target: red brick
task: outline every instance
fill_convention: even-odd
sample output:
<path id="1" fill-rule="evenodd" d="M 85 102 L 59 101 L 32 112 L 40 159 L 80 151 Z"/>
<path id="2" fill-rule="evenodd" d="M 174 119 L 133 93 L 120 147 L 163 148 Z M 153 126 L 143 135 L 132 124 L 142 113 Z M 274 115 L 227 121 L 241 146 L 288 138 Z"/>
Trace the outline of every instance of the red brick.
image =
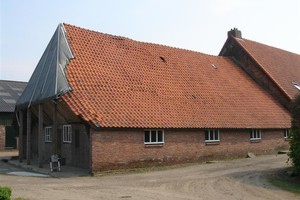
<path id="1" fill-rule="evenodd" d="M 288 148 L 288 142 L 284 141 L 283 130 L 262 130 L 262 140 L 257 143 L 250 142 L 250 130 L 232 130 L 226 129 L 220 130 L 220 143 L 215 145 L 205 143 L 204 130 L 196 129 L 191 130 L 185 129 L 170 129 L 164 130 L 165 138 L 165 144 L 161 146 L 152 146 L 144 144 L 144 129 L 128 129 L 108 130 L 104 129 L 100 131 L 91 130 L 92 144 L 92 167 L 94 171 L 101 170 L 108 170 L 121 168 L 140 167 L 147 165 L 168 164 L 187 162 L 204 161 L 214 159 L 221 159 L 243 157 L 247 156 L 247 152 L 252 152 L 256 154 L 260 154 L 273 153 L 279 150 Z"/>

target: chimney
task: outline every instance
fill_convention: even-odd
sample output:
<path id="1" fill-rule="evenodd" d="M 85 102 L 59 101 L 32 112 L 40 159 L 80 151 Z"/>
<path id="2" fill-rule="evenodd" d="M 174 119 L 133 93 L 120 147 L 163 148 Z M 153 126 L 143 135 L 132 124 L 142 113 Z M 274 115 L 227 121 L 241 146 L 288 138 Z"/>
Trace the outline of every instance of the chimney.
<path id="1" fill-rule="evenodd" d="M 229 31 L 228 32 L 228 36 L 232 35 L 233 36 L 237 38 L 238 38 L 242 39 L 242 35 L 241 31 L 236 28 L 234 28 Z"/>

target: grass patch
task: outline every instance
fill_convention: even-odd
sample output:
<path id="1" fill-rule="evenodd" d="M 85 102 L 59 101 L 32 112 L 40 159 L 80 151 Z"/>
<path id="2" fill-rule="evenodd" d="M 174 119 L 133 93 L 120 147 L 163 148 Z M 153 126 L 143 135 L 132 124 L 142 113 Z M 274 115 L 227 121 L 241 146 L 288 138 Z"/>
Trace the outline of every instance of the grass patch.
<path id="1" fill-rule="evenodd" d="M 300 177 L 292 177 L 286 172 L 279 172 L 276 174 L 271 174 L 267 177 L 270 183 L 284 190 L 300 195 Z"/>

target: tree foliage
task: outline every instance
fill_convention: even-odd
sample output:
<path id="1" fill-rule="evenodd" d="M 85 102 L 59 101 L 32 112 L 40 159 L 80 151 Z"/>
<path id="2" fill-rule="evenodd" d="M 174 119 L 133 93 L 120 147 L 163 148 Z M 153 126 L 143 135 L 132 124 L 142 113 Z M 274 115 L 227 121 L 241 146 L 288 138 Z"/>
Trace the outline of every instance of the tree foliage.
<path id="1" fill-rule="evenodd" d="M 289 157 L 293 164 L 295 174 L 298 175 L 300 175 L 300 95 L 298 95 L 293 103 L 292 110 L 292 124 L 291 131 L 290 150 Z"/>

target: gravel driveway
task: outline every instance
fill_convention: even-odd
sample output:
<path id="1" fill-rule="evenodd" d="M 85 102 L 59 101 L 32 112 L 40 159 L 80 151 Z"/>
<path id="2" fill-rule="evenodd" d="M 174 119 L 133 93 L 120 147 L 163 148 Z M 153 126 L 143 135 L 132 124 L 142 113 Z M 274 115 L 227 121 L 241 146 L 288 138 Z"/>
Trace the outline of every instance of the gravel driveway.
<path id="1" fill-rule="evenodd" d="M 97 177 L 52 178 L 30 177 L 15 176 L 4 174 L 0 174 L 0 185 L 10 186 L 13 190 L 12 198 L 21 197 L 31 199 L 37 199 L 41 200 L 46 199 L 78 199 L 82 200 L 97 199 L 121 199 L 144 200 L 151 199 L 156 200 L 203 199 L 213 199 L 232 200 L 243 199 L 255 200 L 253 199 L 274 200 L 278 199 L 287 200 L 300 199 L 300 196 L 279 189 L 269 184 L 265 178 L 265 175 L 274 171 L 287 167 L 286 161 L 287 155 L 269 155 L 259 157 L 207 164 L 192 164 L 188 166 L 172 169 L 149 172 L 117 175 L 109 175 Z"/>

